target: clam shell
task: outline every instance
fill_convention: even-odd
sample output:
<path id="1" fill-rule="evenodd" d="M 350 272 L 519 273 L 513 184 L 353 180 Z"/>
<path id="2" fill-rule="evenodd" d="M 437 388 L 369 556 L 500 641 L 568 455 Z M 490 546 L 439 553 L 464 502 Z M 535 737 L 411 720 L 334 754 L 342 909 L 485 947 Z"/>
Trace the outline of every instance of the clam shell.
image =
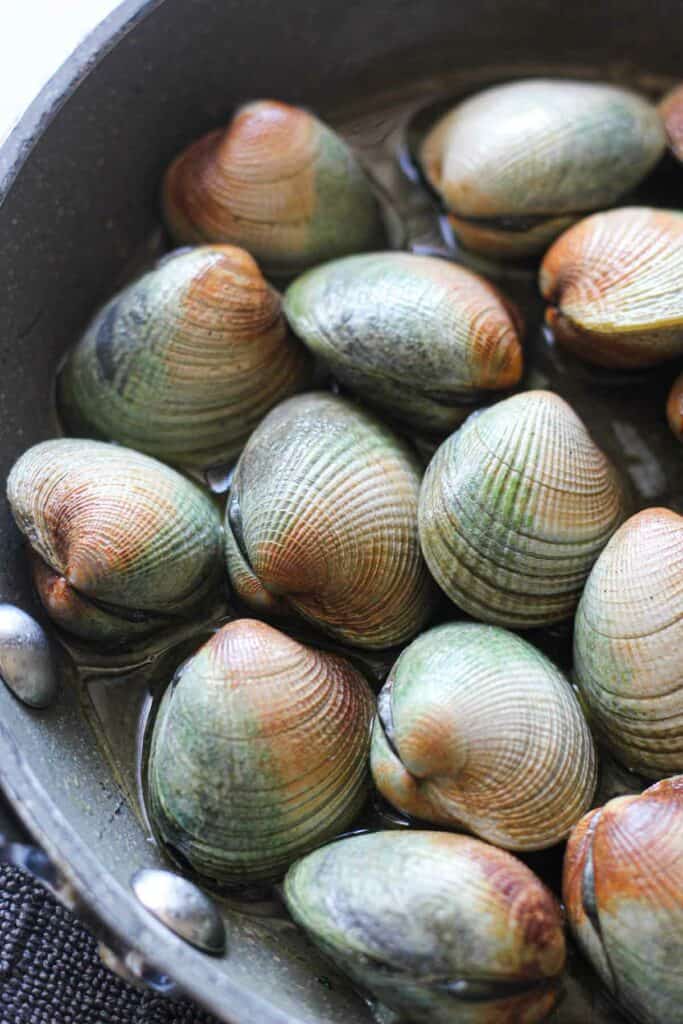
<path id="1" fill-rule="evenodd" d="M 285 878 L 284 895 L 291 914 L 312 940 L 359 984 L 409 1020 L 431 1024 L 502 1024 L 512 1021 L 529 1024 L 543 1019 L 554 1005 L 565 958 L 565 945 L 559 908 L 553 896 L 526 866 L 509 854 L 469 837 L 411 830 L 352 836 L 317 850 L 292 867 Z"/>
<path id="2" fill-rule="evenodd" d="M 409 449 L 380 422 L 346 400 L 326 393 L 312 393 L 289 399 L 270 412 L 248 441 L 235 470 L 226 516 L 228 570 L 236 592 L 248 604 L 261 611 L 288 608 L 334 636 L 362 647 L 380 648 L 406 641 L 421 628 L 433 608 L 433 588 L 420 552 L 417 534 L 417 504 L 420 481 L 420 467 Z"/>
<path id="3" fill-rule="evenodd" d="M 544 257 L 540 273 L 540 291 L 550 304 L 545 317 L 559 342 L 587 361 L 598 365 L 625 369 L 652 365 L 683 353 L 683 214 L 675 211 L 651 209 L 646 207 L 626 207 L 587 217 L 559 238 Z"/>
<path id="4" fill-rule="evenodd" d="M 675 380 L 668 397 L 666 409 L 667 417 L 671 430 L 678 440 L 683 441 L 683 371 Z"/>
<path id="5" fill-rule="evenodd" d="M 576 826 L 567 846 L 564 869 L 563 892 L 569 922 L 580 946 L 618 1001 L 642 1024 L 670 1024 L 679 1019 L 683 997 L 683 857 L 683 776 L 662 781 L 636 796 L 620 797 L 593 811 Z"/>
<path id="6" fill-rule="evenodd" d="M 606 84 L 565 80 L 533 79 L 494 86 L 464 100 L 437 122 L 423 143 L 419 157 L 426 177 L 452 213 L 456 230 L 470 232 L 462 239 L 469 247 L 505 256 L 539 251 L 567 225 L 567 219 L 611 204 L 639 183 L 660 158 L 667 142 L 657 109 L 632 92 Z"/>
<path id="7" fill-rule="evenodd" d="M 266 283 L 253 259 L 247 252 L 231 246 L 204 246 L 172 256 L 113 298 L 98 314 L 69 356 L 59 379 L 59 403 L 63 417 L 74 432 L 110 438 L 170 462 L 201 470 L 236 457 L 255 426 L 273 405 L 307 385 L 311 365 L 304 348 L 290 335 L 282 314 L 280 296 Z"/>
<path id="8" fill-rule="evenodd" d="M 339 380 L 380 410 L 420 429 L 447 432 L 462 421 L 469 410 L 461 404 L 487 391 L 514 387 L 521 377 L 523 357 L 519 337 L 522 325 L 518 314 L 498 291 L 483 278 L 455 264 L 436 258 L 406 253 L 386 252 L 348 257 L 311 270 L 289 287 L 285 297 L 285 313 L 293 329 L 317 357 L 321 357 Z"/>
<path id="9" fill-rule="evenodd" d="M 552 392 L 530 391 L 512 397 L 474 415 L 437 450 L 425 474 L 419 501 L 419 529 L 421 546 L 432 576 L 453 601 L 478 619 L 519 629 L 558 621 L 572 614 L 590 568 L 623 517 L 622 491 L 613 467 L 593 442 L 583 424 L 565 401 Z"/>
<path id="10" fill-rule="evenodd" d="M 294 859 L 345 829 L 354 817 L 368 794 L 367 756 L 374 699 L 362 676 L 344 659 L 305 647 L 264 623 L 244 619 L 225 625 L 182 667 L 167 690 L 154 725 L 148 769 L 149 807 L 154 824 L 170 853 L 206 877 L 228 884 L 276 880 Z"/>
<path id="11" fill-rule="evenodd" d="M 683 527 L 683 517 L 665 508 L 651 508 L 632 516 L 616 533 L 596 563 L 587 582 L 576 616 L 574 640 L 575 675 L 592 720 L 604 743 L 629 769 L 652 779 L 683 770 Z"/>
<path id="12" fill-rule="evenodd" d="M 7 495 L 16 523 L 34 551 L 34 577 L 40 597 L 52 618 L 66 630 L 88 639 L 113 640 L 145 634 L 191 613 L 215 586 L 222 552 L 221 520 L 210 498 L 187 479 L 152 458 L 125 448 L 90 440 L 56 439 L 33 446 L 14 464 L 7 481 Z"/>
<path id="13" fill-rule="evenodd" d="M 659 110 L 664 122 L 664 126 L 671 150 L 678 160 L 683 162 L 683 83 L 669 92 L 660 103 Z"/>
<path id="14" fill-rule="evenodd" d="M 381 215 L 369 180 L 348 145 L 333 131 L 307 111 L 275 101 L 263 100 L 241 106 L 228 126 L 205 135 L 182 152 L 169 167 L 163 183 L 163 212 L 168 229 L 178 243 L 227 242 L 245 247 L 269 275 L 291 275 L 327 259 L 381 246 L 385 235 Z"/>
<path id="15" fill-rule="evenodd" d="M 466 829 L 499 846 L 514 850 L 538 850 L 561 841 L 590 806 L 597 780 L 595 752 L 589 729 L 569 683 L 548 659 L 524 640 L 500 628 L 475 624 L 447 624 L 420 635 L 398 658 L 380 695 L 373 733 L 371 767 L 375 784 L 386 799 L 406 814 L 449 827 Z"/>

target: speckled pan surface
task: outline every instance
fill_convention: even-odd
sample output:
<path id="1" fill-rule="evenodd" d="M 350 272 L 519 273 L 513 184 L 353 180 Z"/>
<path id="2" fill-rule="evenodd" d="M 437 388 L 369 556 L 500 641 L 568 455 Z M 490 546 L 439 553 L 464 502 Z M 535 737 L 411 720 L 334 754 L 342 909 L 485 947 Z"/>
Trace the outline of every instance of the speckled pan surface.
<path id="1" fill-rule="evenodd" d="M 648 8 L 634 0 L 563 7 L 559 31 L 557 8 L 530 0 L 424 1 L 417 19 L 406 0 L 375 0 L 351 7 L 340 0 L 288 0 L 275 17 L 271 0 L 154 0 L 125 2 L 82 46 L 38 98 L 0 151 L 0 260 L 4 271 L 0 310 L 0 478 L 27 446 L 53 435 L 51 385 L 60 357 L 121 279 L 122 270 L 142 251 L 158 225 L 157 186 L 169 159 L 195 136 L 225 122 L 235 104 L 259 94 L 311 105 L 324 116 L 339 105 L 408 83 L 495 65 L 527 70 L 565 68 L 568 52 L 578 66 L 614 71 L 628 65 L 659 74 L 678 75 L 683 9 L 673 0 Z M 24 821 L 70 880 L 69 900 L 78 903 L 90 923 L 118 950 L 133 947 L 225 1021 L 242 1024 L 367 1024 L 371 1012 L 286 920 L 228 913 L 228 955 L 214 961 L 172 936 L 137 904 L 129 885 L 133 871 L 159 862 L 81 719 L 73 693 L 65 686 L 55 706 L 43 712 L 29 712 L 0 687 L 0 781 Z M 37 614 L 19 538 L 4 500 L 0 505 L 0 597 Z"/>

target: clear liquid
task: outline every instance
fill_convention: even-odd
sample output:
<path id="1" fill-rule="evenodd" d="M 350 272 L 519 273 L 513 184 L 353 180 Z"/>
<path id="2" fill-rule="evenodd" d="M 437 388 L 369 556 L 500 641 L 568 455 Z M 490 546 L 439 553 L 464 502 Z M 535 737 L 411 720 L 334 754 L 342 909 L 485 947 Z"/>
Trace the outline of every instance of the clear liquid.
<path id="1" fill-rule="evenodd" d="M 533 268 L 500 265 L 459 251 L 454 240 L 445 235 L 433 199 L 418 181 L 407 150 L 408 131 L 436 116 L 435 97 L 456 98 L 495 82 L 549 71 L 541 67 L 490 68 L 462 75 L 425 81 L 371 98 L 363 106 L 326 112 L 327 119 L 349 140 L 378 185 L 393 241 L 412 251 L 438 255 L 462 263 L 493 278 L 522 309 L 527 327 L 525 387 L 554 389 L 571 404 L 629 483 L 633 510 L 661 504 L 683 512 L 683 451 L 669 432 L 664 413 L 666 394 L 681 365 L 672 363 L 648 372 L 616 373 L 589 368 L 558 348 L 542 325 L 544 312 Z M 246 611 L 221 601 L 203 620 L 161 638 L 132 658 L 97 654 L 69 641 L 64 642 L 73 659 L 70 683 L 79 687 L 84 715 L 126 799 L 151 839 L 153 835 L 145 807 L 145 768 L 149 734 L 161 696 L 179 664 L 222 624 Z M 622 1020 L 592 973 L 575 958 L 570 965 L 566 998 L 552 1018 L 560 1024 L 589 1020 L 602 1024 Z M 566 69 L 565 75 L 626 84 L 656 99 L 673 84 L 672 80 L 615 66 L 604 69 Z M 674 206 L 683 180 L 683 169 L 669 166 L 643 186 L 634 198 L 642 204 Z M 569 672 L 571 660 L 571 623 L 529 634 L 529 638 Z M 287 918 L 276 893 L 259 901 L 213 893 L 230 908 L 270 917 L 275 925 Z M 166 251 L 163 230 L 157 230 L 111 291 L 148 269 Z M 358 829 L 410 826 L 410 822 L 374 798 L 355 824 Z M 560 890 L 562 847 L 524 858 L 558 894 Z M 640 788 L 642 782 L 605 761 L 601 794 L 605 799 L 617 793 Z M 397 652 L 376 656 L 354 652 L 354 660 L 380 686 Z M 222 502 L 230 480 L 230 467 L 217 467 L 204 481 Z M 301 639 L 332 649 L 340 649 L 304 626 L 295 628 Z M 383 1007 L 375 1008 L 378 1020 L 394 1019 Z M 441 617 L 453 617 L 453 610 L 444 604 Z"/>

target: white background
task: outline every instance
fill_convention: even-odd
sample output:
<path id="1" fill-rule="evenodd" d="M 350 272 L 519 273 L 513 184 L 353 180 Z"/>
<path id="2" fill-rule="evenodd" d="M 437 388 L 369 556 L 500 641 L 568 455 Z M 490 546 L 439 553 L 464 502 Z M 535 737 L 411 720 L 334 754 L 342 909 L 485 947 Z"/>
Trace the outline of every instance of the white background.
<path id="1" fill-rule="evenodd" d="M 0 143 L 43 85 L 95 25 L 118 5 L 118 0 L 6 0 L 0 4 L 2 24 L 0 32 Z"/>

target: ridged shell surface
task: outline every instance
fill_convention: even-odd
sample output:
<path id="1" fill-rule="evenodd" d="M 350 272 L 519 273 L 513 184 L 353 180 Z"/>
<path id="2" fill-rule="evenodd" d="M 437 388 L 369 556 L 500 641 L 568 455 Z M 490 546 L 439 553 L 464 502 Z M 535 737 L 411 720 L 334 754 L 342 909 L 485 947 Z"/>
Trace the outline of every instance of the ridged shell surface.
<path id="1" fill-rule="evenodd" d="M 385 798 L 406 814 L 449 827 L 464 828 L 499 846 L 514 850 L 539 850 L 562 840 L 590 805 L 596 783 L 596 758 L 590 731 L 567 679 L 544 655 L 516 635 L 496 627 L 474 624 L 448 624 L 423 633 L 399 656 L 380 695 L 373 735 L 371 766 L 375 783 Z"/>
<path id="2" fill-rule="evenodd" d="M 236 458 L 253 428 L 276 403 L 304 387 L 309 377 L 310 361 L 303 346 L 290 334 L 283 317 L 280 297 L 263 278 L 256 263 L 247 252 L 231 246 L 207 246 L 175 254 L 118 294 L 99 312 L 67 360 L 59 381 L 61 414 L 73 433 L 95 433 L 180 465 L 201 469 Z"/>
<path id="3" fill-rule="evenodd" d="M 602 739 L 618 759 L 633 771 L 654 779 L 683 770 L 683 517 L 665 508 L 651 508 L 632 516 L 616 533 L 596 563 L 587 582 L 576 616 L 574 642 L 575 675 L 590 715 Z"/>
<path id="4" fill-rule="evenodd" d="M 285 299 L 285 313 L 295 332 L 345 385 L 393 418 L 427 431 L 447 432 L 462 421 L 470 408 L 462 404 L 486 391 L 514 387 L 521 377 L 523 357 L 520 342 L 521 321 L 502 295 L 483 278 L 455 264 L 443 260 L 414 254 L 386 252 L 348 257 L 311 270 L 289 287 Z"/>
<path id="5" fill-rule="evenodd" d="M 568 842 L 564 868 L 563 892 L 569 923 L 582 949 L 618 1001 L 634 1019 L 646 1024 L 671 1024 L 680 1020 L 683 1000 L 683 776 L 660 781 L 637 796 L 620 797 L 591 812 L 577 825 Z"/>
<path id="6" fill-rule="evenodd" d="M 241 106 L 227 127 L 212 132 L 193 143 L 176 158 L 166 173 L 163 189 L 163 206 L 166 223 L 177 243 L 228 242 L 247 248 L 268 275 L 290 275 L 335 257 L 382 246 L 384 230 L 379 207 L 368 178 L 350 148 L 334 131 L 303 109 L 266 99 Z"/>
<path id="7" fill-rule="evenodd" d="M 408 1020 L 430 1024 L 531 1024 L 544 1019 L 555 1003 L 566 954 L 560 911 L 553 896 L 524 864 L 505 852 L 466 836 L 408 830 L 352 836 L 317 850 L 292 867 L 285 880 L 285 898 L 291 914 L 314 942 L 358 983 Z"/>
<path id="8" fill-rule="evenodd" d="M 609 461 L 593 442 L 580 419 L 562 398 L 548 391 L 528 391 L 512 397 L 474 415 L 436 451 L 424 477 L 419 504 L 420 543 L 431 573 L 452 601 L 477 618 L 516 629 L 555 622 L 572 615 L 591 566 L 623 517 L 621 486 Z"/>
<path id="9" fill-rule="evenodd" d="M 114 640 L 146 633 L 190 614 L 216 584 L 223 547 L 220 517 L 210 498 L 186 478 L 150 457 L 122 447 L 90 440 L 56 439 L 33 446 L 16 462 L 8 477 L 7 492 L 14 518 L 34 553 L 34 576 L 39 594 L 52 618 L 64 629 L 89 639 Z"/>
<path id="10" fill-rule="evenodd" d="M 380 648 L 403 642 L 416 634 L 432 610 L 434 593 L 417 538 L 417 504 L 420 482 L 420 467 L 409 449 L 383 424 L 346 400 L 326 393 L 311 393 L 290 399 L 274 409 L 253 433 L 235 469 L 226 517 L 228 570 L 235 589 L 248 604 L 260 610 L 292 610 L 334 636 L 363 647 Z"/>
<path id="11" fill-rule="evenodd" d="M 657 109 L 634 93 L 606 84 L 565 80 L 533 79 L 493 86 L 463 101 L 439 121 L 423 142 L 420 159 L 426 176 L 454 216 L 455 231 L 466 230 L 463 240 L 469 247 L 505 256 L 539 251 L 577 215 L 610 205 L 635 186 L 659 160 L 667 141 Z"/>
<path id="12" fill-rule="evenodd" d="M 625 369 L 650 365 L 683 354 L 683 213 L 644 207 L 626 207 L 597 214 L 583 220 L 560 237 L 544 257 L 540 273 L 540 289 L 550 305 L 545 317 L 559 342 L 585 360 L 598 365 Z"/>
<path id="13" fill-rule="evenodd" d="M 182 667 L 167 690 L 154 725 L 148 770 L 150 809 L 154 825 L 173 855 L 185 860 L 200 874 L 228 885 L 278 879 L 294 859 L 345 829 L 366 799 L 368 786 L 367 757 L 374 701 L 366 682 L 345 659 L 310 649 L 261 622 L 240 619 L 223 627 Z"/>
<path id="14" fill-rule="evenodd" d="M 683 441 L 683 372 L 675 380 L 668 397 L 666 410 L 668 422 L 673 433 L 679 441 Z"/>
<path id="15" fill-rule="evenodd" d="M 679 161 L 683 161 L 683 83 L 666 95 L 660 104 L 659 108 L 664 124 L 670 147 L 673 153 Z"/>

